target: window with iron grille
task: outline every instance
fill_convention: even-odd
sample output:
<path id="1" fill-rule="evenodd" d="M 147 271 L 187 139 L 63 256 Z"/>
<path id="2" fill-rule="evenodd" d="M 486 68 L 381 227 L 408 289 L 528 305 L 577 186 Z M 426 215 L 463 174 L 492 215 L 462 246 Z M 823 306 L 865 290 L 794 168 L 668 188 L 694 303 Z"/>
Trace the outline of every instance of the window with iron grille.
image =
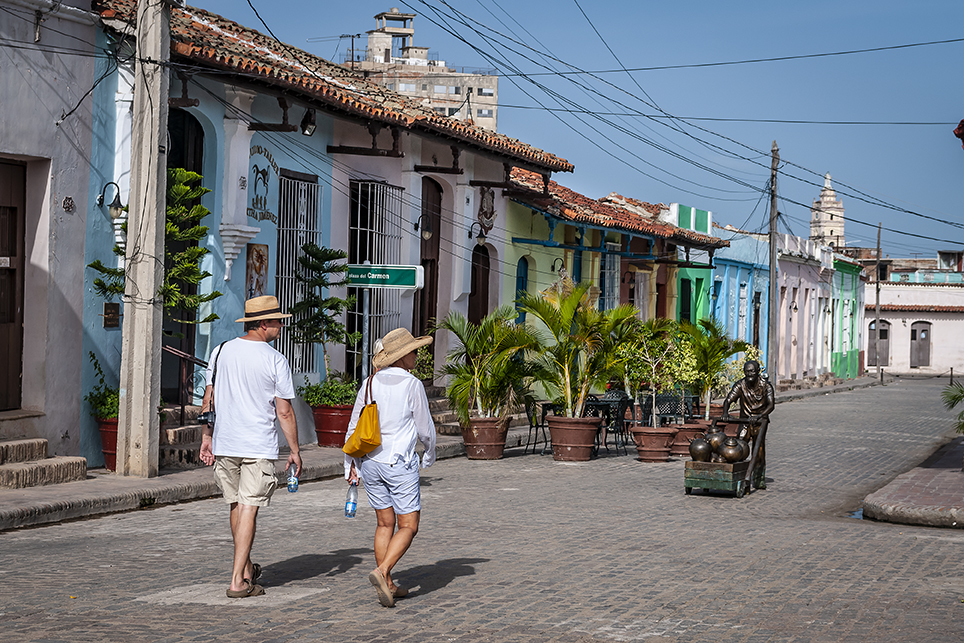
<path id="1" fill-rule="evenodd" d="M 377 265 L 396 265 L 401 263 L 402 221 L 402 188 L 382 182 L 352 180 L 350 184 L 349 241 L 349 264 L 363 264 L 366 260 Z M 369 309 L 369 333 L 367 354 L 371 357 L 374 341 L 400 325 L 401 290 L 374 288 L 370 290 Z M 347 312 L 346 324 L 349 332 L 361 332 L 363 317 L 363 289 L 349 288 L 349 294 L 356 297 L 355 306 Z M 360 379 L 362 372 L 363 347 L 360 341 L 357 345 L 346 347 L 346 371 Z"/>
<path id="2" fill-rule="evenodd" d="M 620 263 L 620 256 L 614 253 L 619 251 L 621 245 L 612 243 L 606 243 L 606 251 L 602 256 L 602 262 L 600 280 L 601 296 L 599 310 L 610 310 L 615 308 L 619 305 L 620 291 L 619 269 Z"/>
<path id="3" fill-rule="evenodd" d="M 285 311 L 306 296 L 306 288 L 296 280 L 297 260 L 303 245 L 308 242 L 320 244 L 318 209 L 321 189 L 316 176 L 300 174 L 282 169 L 279 179 L 279 203 L 277 235 L 276 290 L 281 309 Z M 300 373 L 318 373 L 314 344 L 298 344 L 292 341 L 292 335 L 286 326 L 274 345 L 288 360 L 293 372 Z M 291 318 L 285 325 L 289 327 L 296 318 Z"/>

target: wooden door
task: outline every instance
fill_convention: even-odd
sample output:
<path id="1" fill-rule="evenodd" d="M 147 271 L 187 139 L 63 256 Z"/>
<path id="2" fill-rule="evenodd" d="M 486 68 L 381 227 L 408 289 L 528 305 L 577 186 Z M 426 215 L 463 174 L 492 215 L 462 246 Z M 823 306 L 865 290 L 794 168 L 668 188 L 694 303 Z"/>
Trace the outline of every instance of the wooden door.
<path id="1" fill-rule="evenodd" d="M 438 270 L 440 253 L 442 189 L 440 185 L 432 179 L 424 177 L 422 181 L 421 210 L 422 226 L 428 225 L 433 235 L 428 239 L 422 237 L 420 247 L 421 257 L 420 261 L 424 271 L 424 286 L 418 293 L 418 303 L 414 310 L 412 333 L 417 336 L 425 335 L 434 324 L 437 313 L 438 289 Z M 431 346 L 434 351 L 434 341 Z"/>
<path id="2" fill-rule="evenodd" d="M 468 321 L 478 323 L 484 318 L 488 311 L 489 287 L 489 277 L 490 263 L 488 250 L 484 246 L 476 245 L 472 255 L 471 280 L 471 289 L 468 302 Z"/>
<path id="3" fill-rule="evenodd" d="M 931 324 L 928 322 L 914 322 L 911 327 L 910 358 L 910 368 L 917 368 L 930 365 L 929 354 L 930 356 L 930 328 Z"/>
<path id="4" fill-rule="evenodd" d="M 26 174 L 24 165 L 0 163 L 0 410 L 18 409 L 21 405 L 24 275 L 25 182 Z"/>

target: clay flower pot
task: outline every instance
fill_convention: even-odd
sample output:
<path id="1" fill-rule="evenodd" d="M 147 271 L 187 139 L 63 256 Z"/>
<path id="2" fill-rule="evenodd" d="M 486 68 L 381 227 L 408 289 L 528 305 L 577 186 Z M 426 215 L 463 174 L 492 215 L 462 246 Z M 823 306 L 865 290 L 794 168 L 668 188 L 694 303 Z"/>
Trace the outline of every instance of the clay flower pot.
<path id="1" fill-rule="evenodd" d="M 677 425 L 678 432 L 674 440 L 671 445 L 670 454 L 674 456 L 688 456 L 690 442 L 699 434 L 705 431 L 706 426 L 702 423 L 690 422 L 685 424 Z"/>
<path id="2" fill-rule="evenodd" d="M 581 418 L 573 418 L 562 416 L 548 416 L 547 421 L 549 428 L 554 460 L 563 461 L 588 461 L 591 457 L 596 438 L 602 418 L 597 417 Z"/>
<path id="3" fill-rule="evenodd" d="M 669 458 L 671 445 L 678 432 L 678 424 L 659 427 L 637 426 L 631 430 L 637 449 L 638 459 L 643 462 L 666 462 Z"/>
<path id="4" fill-rule="evenodd" d="M 118 418 L 95 418 L 100 433 L 102 448 L 106 469 L 112 471 L 116 470 L 116 450 L 118 423 Z"/>
<path id="5" fill-rule="evenodd" d="M 484 460 L 501 459 L 503 455 L 508 427 L 508 418 L 470 418 L 468 429 L 464 427 L 461 430 L 467 458 L 475 460 Z"/>
<path id="6" fill-rule="evenodd" d="M 318 445 L 326 447 L 340 447 L 344 446 L 348 427 L 354 405 L 324 405 L 312 408 Z"/>

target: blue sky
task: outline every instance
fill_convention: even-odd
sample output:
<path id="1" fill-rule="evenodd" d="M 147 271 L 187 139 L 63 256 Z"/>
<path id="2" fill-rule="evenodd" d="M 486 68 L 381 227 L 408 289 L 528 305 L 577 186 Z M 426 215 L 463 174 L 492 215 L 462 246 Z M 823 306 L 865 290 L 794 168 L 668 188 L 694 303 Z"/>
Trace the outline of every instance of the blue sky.
<path id="1" fill-rule="evenodd" d="M 613 191 L 653 203 L 676 202 L 714 211 L 714 221 L 752 230 L 765 229 L 769 198 L 761 193 L 769 177 L 771 142 L 778 141 L 782 164 L 778 181 L 779 209 L 793 234 L 809 236 L 809 208 L 829 171 L 847 215 L 847 245 L 874 246 L 877 222 L 883 222 L 883 253 L 892 257 L 935 256 L 938 249 L 964 249 L 964 218 L 961 207 L 964 182 L 964 149 L 951 132 L 964 115 L 964 89 L 959 72 L 964 42 L 770 62 L 625 72 L 621 69 L 693 65 L 879 48 L 961 38 L 964 4 L 958 0 L 909 2 L 884 1 L 738 2 L 590 2 L 586 0 L 451 0 L 447 6 L 436 1 L 323 3 L 300 0 L 250 0 L 268 26 L 282 41 L 339 62 L 349 42 L 307 40 L 365 32 L 375 27 L 374 15 L 396 6 L 403 12 L 417 13 L 415 43 L 455 67 L 497 68 L 503 74 L 499 86 L 499 131 L 572 161 L 575 173 L 554 175 L 555 180 L 590 197 L 601 197 Z M 266 31 L 245 0 L 196 0 L 190 3 L 261 31 Z M 680 118 L 883 123 L 935 123 L 939 125 L 855 124 L 811 124 L 668 119 L 666 114 Z M 533 76 L 547 68 L 607 73 Z M 582 118 L 544 108 L 578 110 Z M 456 9 L 470 26 L 455 22 Z M 500 33 L 523 44 L 509 43 Z"/>

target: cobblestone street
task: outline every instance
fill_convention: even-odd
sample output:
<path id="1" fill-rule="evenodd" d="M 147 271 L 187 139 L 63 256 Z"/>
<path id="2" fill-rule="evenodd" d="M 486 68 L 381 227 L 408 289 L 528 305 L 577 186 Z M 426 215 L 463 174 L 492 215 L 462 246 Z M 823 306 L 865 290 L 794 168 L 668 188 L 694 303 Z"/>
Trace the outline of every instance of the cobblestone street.
<path id="1" fill-rule="evenodd" d="M 262 510 L 253 559 L 263 565 L 266 596 L 240 600 L 225 598 L 232 552 L 227 508 L 219 498 L 0 534 L 0 641 L 439 641 L 685 641 L 689 642 L 822 641 L 964 641 L 964 531 L 879 523 L 849 517 L 865 496 L 923 460 L 952 436 L 952 414 L 940 407 L 939 394 L 946 381 L 902 379 L 899 383 L 779 404 L 773 415 L 767 448 L 769 488 L 744 497 L 683 495 L 683 461 L 643 465 L 632 455 L 604 455 L 588 463 L 561 463 L 513 448 L 502 461 L 443 460 L 424 472 L 422 530 L 393 575 L 413 592 L 393 609 L 381 608 L 366 576 L 375 564 L 371 548 L 375 519 L 363 501 L 355 520 L 343 518 L 345 483 L 339 479 L 304 484 L 296 495 L 278 490 L 271 507 Z"/>

